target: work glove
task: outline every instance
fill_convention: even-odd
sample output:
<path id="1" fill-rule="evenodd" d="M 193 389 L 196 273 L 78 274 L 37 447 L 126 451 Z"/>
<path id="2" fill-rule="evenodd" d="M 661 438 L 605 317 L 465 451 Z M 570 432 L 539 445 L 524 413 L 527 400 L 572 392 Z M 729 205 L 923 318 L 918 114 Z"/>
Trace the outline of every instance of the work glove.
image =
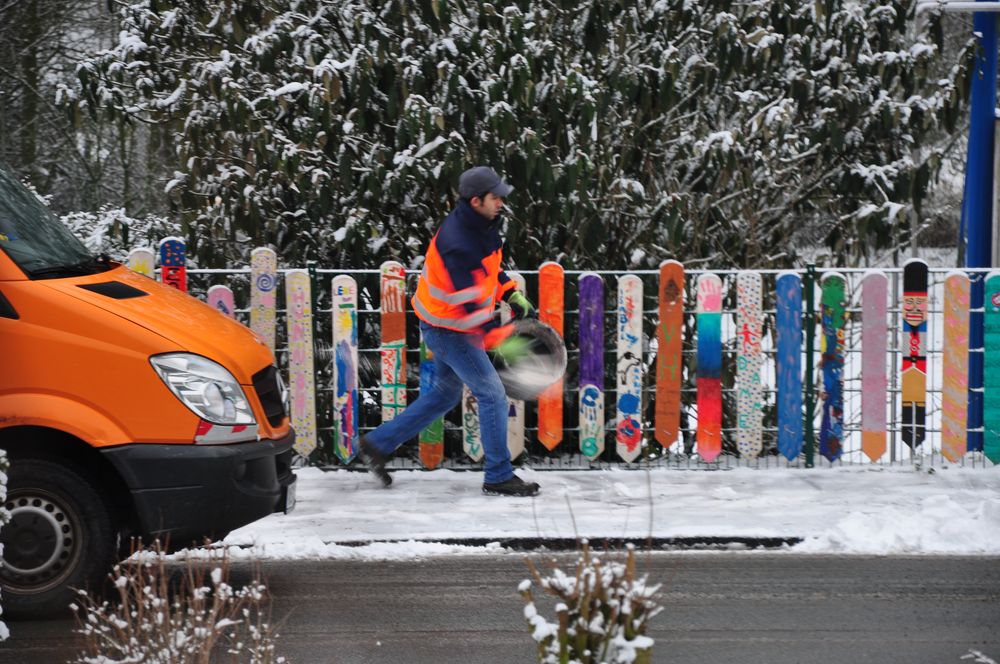
<path id="1" fill-rule="evenodd" d="M 524 294 L 519 291 L 514 290 L 510 296 L 506 300 L 513 312 L 515 319 L 533 318 L 537 318 L 538 314 L 536 309 Z"/>
<path id="2" fill-rule="evenodd" d="M 514 334 L 509 336 L 499 343 L 493 350 L 494 354 L 501 359 L 506 365 L 511 366 L 518 364 L 531 354 L 530 348 L 532 341 L 530 338 Z"/>

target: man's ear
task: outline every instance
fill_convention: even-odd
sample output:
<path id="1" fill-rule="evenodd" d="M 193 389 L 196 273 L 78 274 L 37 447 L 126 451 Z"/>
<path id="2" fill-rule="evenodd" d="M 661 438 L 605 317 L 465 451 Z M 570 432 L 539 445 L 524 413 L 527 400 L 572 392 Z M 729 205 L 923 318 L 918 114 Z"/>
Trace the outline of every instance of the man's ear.
<path id="1" fill-rule="evenodd" d="M 474 196 L 469 199 L 471 205 L 475 207 L 477 207 L 483 204 L 483 200 L 482 197 L 478 196 Z M 474 202 L 478 200 L 479 201 L 478 203 Z"/>

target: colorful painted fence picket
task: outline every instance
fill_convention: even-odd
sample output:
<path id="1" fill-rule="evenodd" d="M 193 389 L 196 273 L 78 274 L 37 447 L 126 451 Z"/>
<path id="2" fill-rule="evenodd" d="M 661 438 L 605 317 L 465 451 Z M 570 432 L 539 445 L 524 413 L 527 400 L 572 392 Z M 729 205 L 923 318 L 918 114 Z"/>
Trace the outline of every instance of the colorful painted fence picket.
<path id="1" fill-rule="evenodd" d="M 515 275 L 519 286 L 538 307 L 540 316 L 564 336 L 571 361 L 565 379 L 534 402 L 510 402 L 507 443 L 513 458 L 556 468 L 617 464 L 627 467 L 756 467 L 912 463 L 983 465 L 1000 462 L 1000 429 L 996 395 L 985 396 L 985 450 L 970 448 L 969 356 L 970 320 L 969 272 L 929 268 L 919 260 L 897 269 L 804 271 L 693 270 L 676 261 L 665 261 L 659 270 L 601 273 L 573 271 L 551 262 Z M 391 261 L 374 270 L 281 270 L 271 250 L 256 250 L 249 268 L 233 271 L 185 269 L 182 248 L 173 237 L 161 245 L 160 278 L 202 297 L 219 310 L 251 326 L 266 343 L 272 343 L 291 389 L 293 419 L 301 430 L 299 452 L 333 463 L 351 463 L 356 457 L 358 436 L 391 418 L 433 381 L 433 359 L 421 347 L 418 325 L 410 303 L 418 275 Z M 452 467 L 482 463 L 482 445 L 476 401 L 467 393 L 453 412 L 414 437 L 393 462 L 406 467 Z M 1000 365 L 1000 317 L 987 304 L 985 366 Z M 137 252 L 133 268 L 152 274 L 152 252 Z M 1000 275 L 986 285 L 1000 312 Z"/>

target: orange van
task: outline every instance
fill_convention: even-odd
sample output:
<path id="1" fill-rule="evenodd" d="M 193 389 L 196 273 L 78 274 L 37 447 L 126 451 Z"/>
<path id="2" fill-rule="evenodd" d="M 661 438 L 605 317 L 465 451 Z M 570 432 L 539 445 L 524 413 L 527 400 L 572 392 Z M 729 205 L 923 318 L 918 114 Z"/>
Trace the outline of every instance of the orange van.
<path id="1" fill-rule="evenodd" d="M 11 460 L 5 505 L 12 520 L 0 530 L 3 552 L 0 580 L 4 613 L 29 617 L 66 609 L 74 588 L 98 587 L 133 536 L 167 542 L 172 549 L 225 536 L 230 530 L 294 505 L 295 477 L 291 469 L 293 434 L 287 415 L 287 393 L 270 350 L 252 331 L 201 302 L 105 258 L 95 258 L 21 183 L 0 169 L 0 445 Z"/>

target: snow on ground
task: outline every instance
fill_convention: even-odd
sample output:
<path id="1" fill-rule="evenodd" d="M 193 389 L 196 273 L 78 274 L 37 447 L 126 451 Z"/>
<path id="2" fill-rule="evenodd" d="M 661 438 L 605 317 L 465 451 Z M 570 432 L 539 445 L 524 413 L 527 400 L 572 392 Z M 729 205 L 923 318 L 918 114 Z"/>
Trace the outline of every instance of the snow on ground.
<path id="1" fill-rule="evenodd" d="M 368 473 L 312 468 L 298 469 L 298 503 L 291 515 L 276 514 L 233 532 L 225 541 L 234 558 L 253 557 L 264 559 L 329 558 L 399 559 L 437 555 L 476 554 L 503 550 L 497 541 L 512 538 L 648 538 L 802 538 L 801 542 L 783 549 L 795 553 L 920 554 L 1000 554 L 1000 467 L 982 468 L 943 467 L 931 471 L 907 467 L 876 468 L 846 467 L 815 469 L 651 470 L 517 471 L 523 478 L 541 483 L 542 493 L 534 499 L 485 496 L 480 491 L 482 473 L 471 471 L 395 471 L 393 487 L 383 490 Z M 470 547 L 453 541 L 486 539 L 489 543 Z"/>

